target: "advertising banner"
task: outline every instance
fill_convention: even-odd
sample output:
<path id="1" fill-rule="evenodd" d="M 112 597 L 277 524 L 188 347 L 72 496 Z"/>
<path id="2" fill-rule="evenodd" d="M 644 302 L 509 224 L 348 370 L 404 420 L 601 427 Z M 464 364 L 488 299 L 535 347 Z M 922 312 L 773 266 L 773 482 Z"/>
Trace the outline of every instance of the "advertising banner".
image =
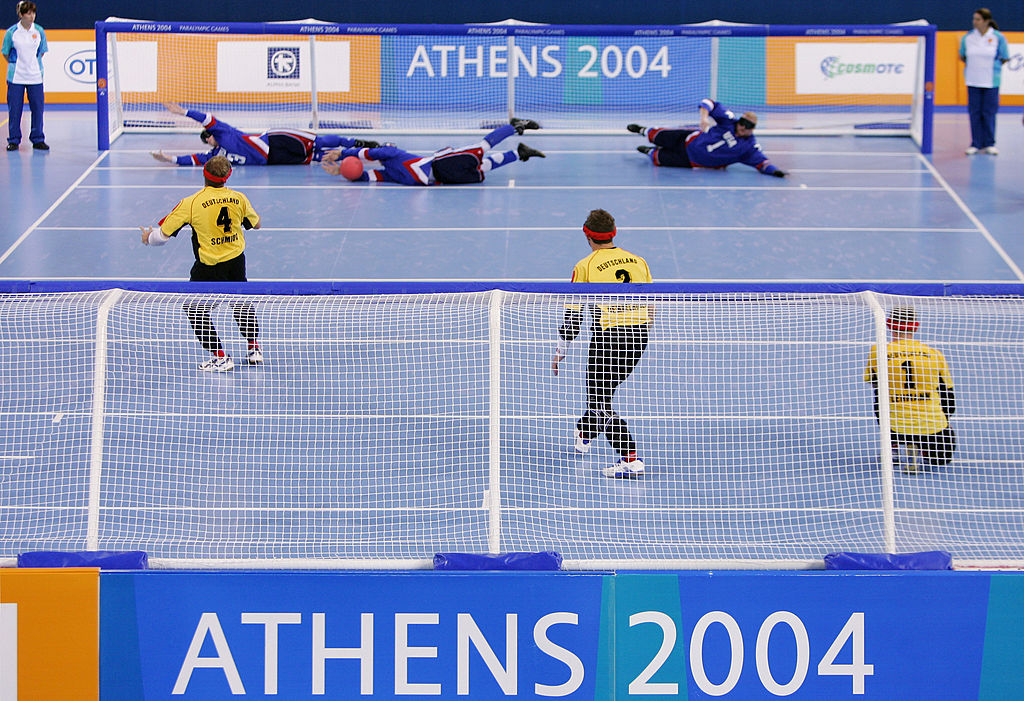
<path id="1" fill-rule="evenodd" d="M 905 698 L 1009 699 L 1024 682 L 1024 633 L 1018 623 L 1024 600 L 1024 575 L 972 573 L 824 573 L 697 572 L 676 574 L 456 573 L 359 574 L 355 573 L 147 573 L 104 573 L 102 592 L 102 691 L 104 699 L 345 698 L 497 698 L 636 699 Z"/>
<path id="2" fill-rule="evenodd" d="M 916 44 L 861 44 L 851 43 L 799 42 L 795 44 L 796 58 L 796 94 L 913 94 L 918 51 Z"/>
<path id="3" fill-rule="evenodd" d="M 99 568 L 25 569 L 0 568 L 0 701 L 14 701 L 30 699 L 69 699 L 88 701 L 99 699 Z"/>
<path id="4" fill-rule="evenodd" d="M 1000 90 L 1000 95 L 1024 95 L 1024 44 L 1016 43 L 1008 43 L 1010 59 L 1003 67 Z"/>

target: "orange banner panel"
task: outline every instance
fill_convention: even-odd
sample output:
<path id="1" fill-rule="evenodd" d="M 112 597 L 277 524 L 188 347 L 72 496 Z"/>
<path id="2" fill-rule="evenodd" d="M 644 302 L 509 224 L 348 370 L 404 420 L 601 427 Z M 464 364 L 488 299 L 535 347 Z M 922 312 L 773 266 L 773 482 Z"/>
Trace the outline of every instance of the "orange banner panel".
<path id="1" fill-rule="evenodd" d="M 0 604 L 14 607 L 17 632 L 17 677 L 15 681 L 19 699 L 99 701 L 99 568 L 21 569 L 0 568 Z M 0 679 L 0 684 L 11 683 Z"/>

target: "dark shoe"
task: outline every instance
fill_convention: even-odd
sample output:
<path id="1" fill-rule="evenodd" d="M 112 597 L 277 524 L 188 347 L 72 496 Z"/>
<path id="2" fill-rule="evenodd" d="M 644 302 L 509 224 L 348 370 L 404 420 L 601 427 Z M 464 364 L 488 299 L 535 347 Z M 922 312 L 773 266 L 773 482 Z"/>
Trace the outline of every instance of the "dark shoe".
<path id="1" fill-rule="evenodd" d="M 6 149 L 8 152 L 13 151 L 17 151 L 19 148 L 19 144 L 10 142 L 7 145 Z"/>
<path id="2" fill-rule="evenodd" d="M 636 124 L 628 124 L 626 128 L 630 132 L 640 134 L 643 132 L 644 127 L 640 125 Z"/>
<path id="3" fill-rule="evenodd" d="M 524 144 L 520 143 L 517 148 L 517 151 L 520 161 L 526 161 L 533 157 L 547 158 L 544 153 L 536 149 L 530 147 Z"/>
<path id="4" fill-rule="evenodd" d="M 649 155 L 651 151 L 653 151 L 655 147 L 646 145 L 642 145 L 637 147 L 638 151 L 645 155 Z"/>
<path id="5" fill-rule="evenodd" d="M 356 139 L 354 145 L 357 148 L 376 148 L 380 146 L 380 145 L 377 141 Z"/>
<path id="6" fill-rule="evenodd" d="M 518 134 L 522 135 L 524 131 L 528 129 L 533 130 L 541 129 L 539 123 L 533 120 L 514 118 L 510 120 L 510 124 L 515 128 Z"/>
<path id="7" fill-rule="evenodd" d="M 50 147 L 44 142 L 37 142 L 33 144 L 33 149 L 37 150 L 46 151 L 50 150 Z"/>

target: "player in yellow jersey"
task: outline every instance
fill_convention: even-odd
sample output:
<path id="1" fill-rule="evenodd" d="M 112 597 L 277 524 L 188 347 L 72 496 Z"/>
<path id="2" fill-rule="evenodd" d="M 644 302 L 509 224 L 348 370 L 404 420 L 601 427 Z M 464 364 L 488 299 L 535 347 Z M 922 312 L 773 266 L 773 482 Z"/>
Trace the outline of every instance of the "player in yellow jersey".
<path id="1" fill-rule="evenodd" d="M 893 338 L 887 348 L 891 436 L 894 458 L 908 474 L 918 472 L 922 463 L 932 466 L 944 466 L 950 462 L 956 447 L 956 435 L 948 420 L 957 410 L 953 384 L 944 354 L 912 338 L 919 327 L 915 308 L 907 306 L 893 308 L 886 322 Z M 865 381 L 873 384 L 875 393 L 874 410 L 878 418 L 878 368 L 877 347 L 872 346 L 864 376 Z"/>
<path id="2" fill-rule="evenodd" d="M 591 339 L 588 353 L 587 374 L 587 410 L 576 423 L 575 448 L 580 453 L 588 452 L 592 441 L 603 433 L 621 458 L 616 463 L 602 471 L 605 476 L 615 478 L 636 478 L 644 473 L 644 463 L 637 455 L 637 447 L 626 423 L 612 408 L 613 395 L 618 386 L 630 376 L 646 349 L 653 310 L 646 305 L 630 304 L 597 304 L 592 307 Z M 648 283 L 652 281 L 647 263 L 643 258 L 615 246 L 616 227 L 614 218 L 605 210 L 597 209 L 590 212 L 583 229 L 593 253 L 577 263 L 572 273 L 572 283 Z M 559 332 L 560 339 L 552 363 L 552 370 L 556 376 L 569 344 L 579 333 L 583 318 L 583 309 L 577 305 L 571 305 L 566 310 Z"/>
<path id="3" fill-rule="evenodd" d="M 231 163 L 221 155 L 208 160 L 204 167 L 205 186 L 202 190 L 181 200 L 159 223 L 159 229 L 140 227 L 143 245 L 161 246 L 187 225 L 191 226 L 193 250 L 196 260 L 190 272 L 190 280 L 202 282 L 246 282 L 244 229 L 260 229 L 260 219 L 245 195 L 224 186 L 231 173 Z M 233 360 L 224 350 L 210 315 L 216 303 L 200 301 L 185 302 L 184 310 L 200 343 L 213 357 L 199 365 L 200 371 L 225 372 L 234 368 Z M 248 302 L 232 303 L 233 315 L 241 333 L 248 342 L 247 360 L 250 365 L 264 362 L 258 342 L 259 324 L 252 305 Z"/>

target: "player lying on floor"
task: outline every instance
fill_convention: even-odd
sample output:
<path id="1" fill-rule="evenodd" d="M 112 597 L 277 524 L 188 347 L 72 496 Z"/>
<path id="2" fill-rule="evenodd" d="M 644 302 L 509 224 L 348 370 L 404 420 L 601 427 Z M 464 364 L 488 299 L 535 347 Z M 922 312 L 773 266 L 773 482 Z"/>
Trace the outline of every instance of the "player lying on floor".
<path id="1" fill-rule="evenodd" d="M 496 145 L 513 134 L 522 134 L 525 129 L 540 129 L 539 125 L 533 120 L 513 119 L 510 124 L 499 127 L 488 134 L 479 142 L 459 148 L 447 147 L 427 156 L 422 156 L 404 151 L 391 144 L 373 148 L 347 148 L 325 154 L 321 166 L 332 175 L 341 175 L 351 181 L 364 182 L 393 182 L 405 185 L 463 184 L 483 182 L 486 172 L 519 160 L 526 161 L 533 157 L 546 157 L 542 152 L 520 143 L 516 150 L 493 154 L 487 153 Z"/>
<path id="2" fill-rule="evenodd" d="M 742 163 L 758 169 L 761 173 L 781 178 L 786 176 L 785 172 L 771 164 L 762 151 L 753 134 L 758 119 L 753 112 L 747 112 L 738 118 L 719 103 L 705 98 L 700 104 L 700 129 L 646 127 L 636 124 L 627 124 L 627 130 L 646 137 L 653 146 L 640 146 L 636 149 L 649 157 L 656 166 L 695 168 L 723 168 L 734 163 Z"/>
<path id="3" fill-rule="evenodd" d="M 295 129 L 271 129 L 258 134 L 247 134 L 209 114 L 186 109 L 175 103 L 163 104 L 172 113 L 191 118 L 204 126 L 200 139 L 212 149 L 208 152 L 177 156 L 166 155 L 162 151 L 152 152 L 152 156 L 160 161 L 181 166 L 197 166 L 205 164 L 210 158 L 218 155 L 225 156 L 233 165 L 299 165 L 321 160 L 323 154 L 330 150 L 345 147 L 368 147 L 377 146 L 379 142 L 347 138 L 335 135 L 318 135 L 312 131 Z"/>

